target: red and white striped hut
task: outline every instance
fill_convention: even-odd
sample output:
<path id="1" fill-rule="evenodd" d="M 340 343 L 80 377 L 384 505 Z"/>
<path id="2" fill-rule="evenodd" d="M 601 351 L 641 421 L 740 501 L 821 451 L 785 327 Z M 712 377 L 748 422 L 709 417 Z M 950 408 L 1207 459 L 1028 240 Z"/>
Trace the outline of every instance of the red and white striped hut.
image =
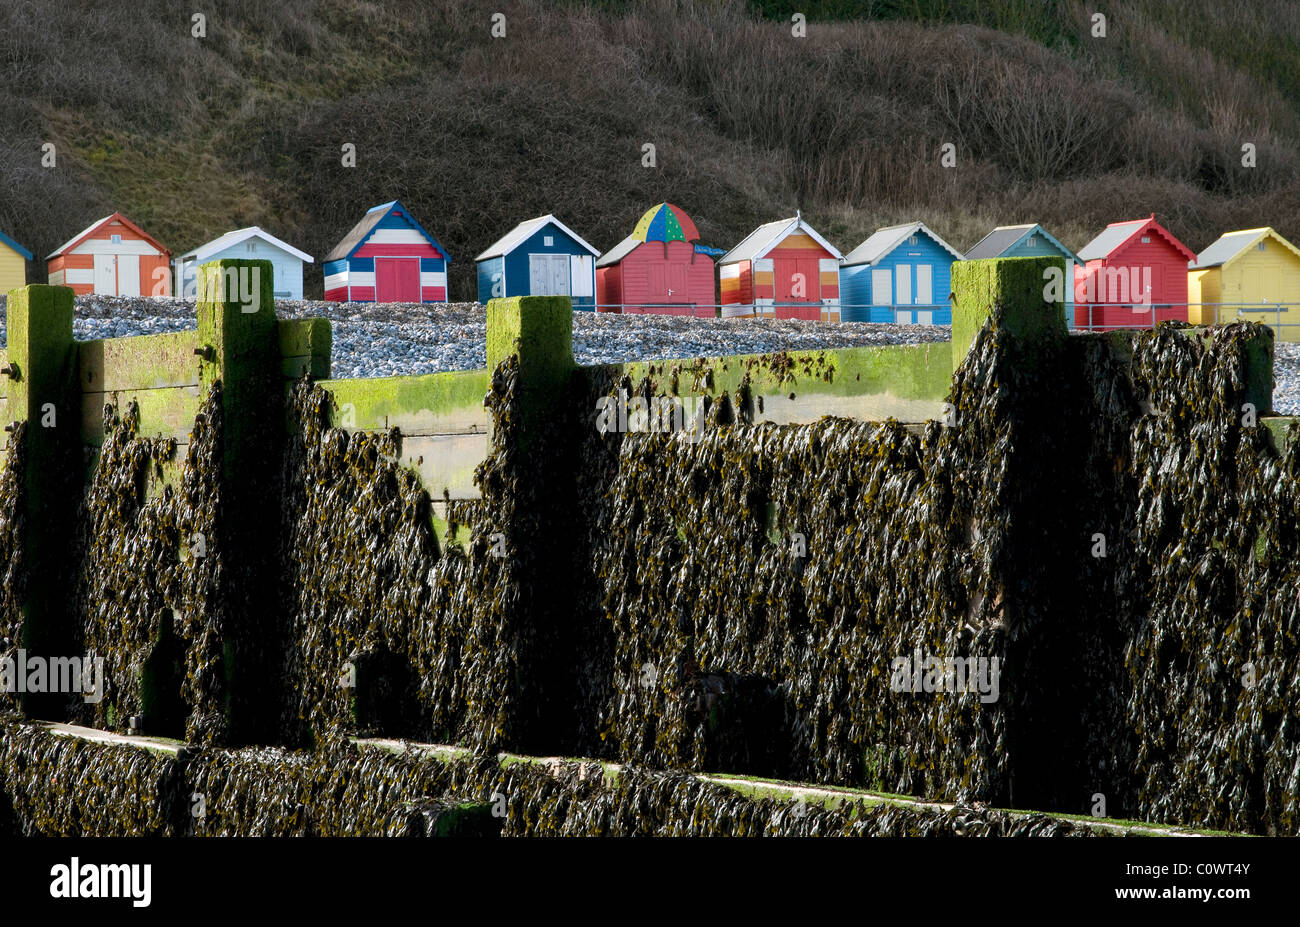
<path id="1" fill-rule="evenodd" d="M 119 212 L 94 222 L 48 256 L 48 284 L 70 286 L 77 295 L 171 296 L 170 251 Z"/>

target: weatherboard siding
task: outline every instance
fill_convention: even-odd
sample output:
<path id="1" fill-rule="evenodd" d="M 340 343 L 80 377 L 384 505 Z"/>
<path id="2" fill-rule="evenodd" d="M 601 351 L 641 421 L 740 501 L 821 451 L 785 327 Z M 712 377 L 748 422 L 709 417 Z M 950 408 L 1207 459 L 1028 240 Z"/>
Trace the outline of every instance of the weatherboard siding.
<path id="1" fill-rule="evenodd" d="M 570 258 L 568 293 L 575 309 L 589 311 L 595 307 L 596 291 L 594 268 L 595 256 L 554 223 L 547 222 L 504 255 L 479 262 L 478 279 L 479 302 L 485 303 L 496 295 L 508 297 L 552 294 L 535 294 L 531 292 L 532 280 L 530 256 L 535 255 L 561 255 Z M 585 271 L 576 269 L 572 260 L 575 256 L 588 258 Z M 588 275 L 584 286 L 574 278 L 575 271 Z M 504 282 L 500 292 L 493 293 L 494 284 Z M 494 275 L 504 273 L 503 280 L 494 280 Z"/>
<path id="2" fill-rule="evenodd" d="M 1142 234 L 1151 240 L 1144 243 L 1138 238 L 1119 248 L 1107 258 L 1090 260 L 1084 267 L 1076 267 L 1076 281 L 1081 283 L 1089 277 L 1093 278 L 1092 294 L 1076 292 L 1076 328 L 1096 328 L 1147 327 L 1154 321 L 1188 321 L 1188 300 L 1187 257 L 1153 228 Z M 1110 287 L 1106 273 L 1117 269 L 1130 276 L 1135 270 L 1139 293 Z M 1147 267 L 1151 270 L 1150 295 L 1144 293 Z M 1093 305 L 1118 301 L 1120 305 Z"/>
<path id="3" fill-rule="evenodd" d="M 917 322 L 919 312 L 931 312 L 931 324 L 951 325 L 951 309 L 948 299 L 951 288 L 951 266 L 954 260 L 952 254 L 923 233 L 919 233 L 916 246 L 905 241 L 874 263 L 843 266 L 839 270 L 841 306 L 841 318 L 845 321 L 860 321 L 880 323 L 903 322 Z M 931 298 L 926 303 L 918 303 L 918 265 L 929 265 L 931 269 Z M 891 280 L 889 293 L 876 294 L 873 289 L 872 270 L 888 270 Z M 897 303 L 898 283 L 905 275 L 910 299 L 904 304 Z M 874 305 L 877 299 L 881 299 L 882 305 Z"/>
<path id="4" fill-rule="evenodd" d="M 197 266 L 202 263 L 226 259 L 267 260 L 272 264 L 274 297 L 279 298 L 301 300 L 303 296 L 303 262 L 298 257 L 262 239 L 250 238 L 207 256 L 200 262 L 192 258 L 186 259 L 181 266 L 181 279 L 177 280 L 179 293 L 187 298 L 194 298 L 197 290 Z M 252 249 L 248 248 L 250 244 L 257 245 Z"/>
<path id="5" fill-rule="evenodd" d="M 651 241 L 640 244 L 615 265 L 605 266 L 600 295 L 602 305 L 612 303 L 628 313 L 678 314 L 690 315 L 693 307 L 707 307 L 710 313 L 715 303 L 714 278 L 714 261 L 706 255 L 696 253 L 691 243 L 680 241 L 663 242 Z M 611 298 L 609 283 L 613 268 L 618 268 L 618 295 Z"/>

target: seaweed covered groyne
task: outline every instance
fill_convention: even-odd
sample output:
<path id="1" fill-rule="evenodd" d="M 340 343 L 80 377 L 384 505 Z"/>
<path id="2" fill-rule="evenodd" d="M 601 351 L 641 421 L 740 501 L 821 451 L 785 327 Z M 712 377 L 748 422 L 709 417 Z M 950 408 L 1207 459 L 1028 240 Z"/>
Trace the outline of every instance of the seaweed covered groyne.
<path id="1" fill-rule="evenodd" d="M 87 453 L 78 510 L 33 532 L 30 493 L 46 492 L 58 469 L 27 445 L 41 415 L 36 399 L 10 435 L 0 495 L 4 655 L 93 653 L 108 665 L 104 691 L 8 705 L 31 717 L 186 740 L 172 759 L 74 741 L 10 720 L 0 761 L 0 828 L 32 833 L 392 833 L 450 826 L 449 810 L 507 793 L 533 804 L 505 833 L 922 833 L 950 826 L 884 808 L 816 822 L 713 793 L 683 772 L 731 773 L 899 793 L 969 807 L 1020 807 L 1261 833 L 1298 833 L 1297 454 L 1287 421 L 1269 417 L 1272 333 L 1257 325 L 1070 336 L 1041 291 L 1052 259 L 958 263 L 952 354 L 945 345 L 582 368 L 572 363 L 568 302 L 550 298 L 495 301 L 489 308 L 489 371 L 370 381 L 330 380 L 327 326 L 276 321 L 223 298 L 201 302 L 199 333 L 73 346 L 62 397 Z M 632 764 L 616 786 L 501 767 L 499 750 Z M 391 738 L 467 747 L 482 759 L 431 766 L 371 754 L 348 739 Z M 32 607 L 32 566 L 59 541 L 71 576 Z M 105 769 L 91 784 L 56 786 L 35 770 L 67 763 L 82 749 Z M 178 802 L 188 788 L 244 812 L 196 825 Z M 93 817 L 94 789 L 140 790 L 130 818 Z M 128 380 L 111 361 L 130 349 L 150 362 Z M 406 804 L 373 807 L 365 789 L 380 785 Z M 977 829 L 1008 834 L 1023 825 L 987 819 Z M 651 820 L 624 820 L 623 802 Z"/>

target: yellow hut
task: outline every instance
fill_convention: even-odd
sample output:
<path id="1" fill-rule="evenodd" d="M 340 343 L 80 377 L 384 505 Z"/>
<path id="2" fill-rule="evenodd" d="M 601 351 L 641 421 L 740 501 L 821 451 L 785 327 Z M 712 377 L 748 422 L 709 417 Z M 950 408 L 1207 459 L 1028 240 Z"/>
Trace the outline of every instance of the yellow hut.
<path id="1" fill-rule="evenodd" d="M 25 286 L 27 282 L 26 277 L 26 265 L 33 257 L 32 253 L 0 231 L 0 295 L 7 294 L 9 290 Z"/>
<path id="2" fill-rule="evenodd" d="M 1226 233 L 1205 249 L 1189 267 L 1188 278 L 1189 320 L 1194 324 L 1224 324 L 1240 319 L 1264 323 L 1272 327 L 1278 340 L 1300 341 L 1300 251 L 1274 230 L 1268 227 Z"/>

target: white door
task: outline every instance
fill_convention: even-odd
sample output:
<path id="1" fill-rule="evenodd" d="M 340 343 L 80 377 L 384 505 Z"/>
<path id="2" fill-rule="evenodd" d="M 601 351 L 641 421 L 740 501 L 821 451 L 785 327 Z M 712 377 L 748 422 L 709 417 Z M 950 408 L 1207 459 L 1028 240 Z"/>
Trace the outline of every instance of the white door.
<path id="1" fill-rule="evenodd" d="M 572 255 L 570 259 L 572 297 L 590 297 L 594 295 L 594 257 L 590 255 Z"/>
<path id="2" fill-rule="evenodd" d="M 569 295 L 569 255 L 529 254 L 530 282 L 530 295 Z"/>
<path id="3" fill-rule="evenodd" d="M 932 266 L 927 264 L 918 264 L 916 268 L 917 279 L 916 298 L 916 305 L 933 305 L 932 272 Z"/>
<path id="4" fill-rule="evenodd" d="M 892 275 L 888 269 L 872 269 L 871 277 L 872 305 L 887 306 L 892 304 Z"/>
<path id="5" fill-rule="evenodd" d="M 895 291 L 896 297 L 895 306 L 904 306 L 912 304 L 911 265 L 898 265 L 895 270 Z"/>
<path id="6" fill-rule="evenodd" d="M 570 278 L 569 255 L 550 255 L 551 273 L 551 284 L 550 295 L 570 295 Z"/>
<path id="7" fill-rule="evenodd" d="M 123 296 L 141 296 L 140 279 L 140 256 L 136 254 L 117 255 L 117 294 Z"/>
<path id="8" fill-rule="evenodd" d="M 97 254 L 93 254 L 94 264 L 94 293 L 104 295 L 117 295 L 117 268 L 115 256 L 111 254 Z"/>

